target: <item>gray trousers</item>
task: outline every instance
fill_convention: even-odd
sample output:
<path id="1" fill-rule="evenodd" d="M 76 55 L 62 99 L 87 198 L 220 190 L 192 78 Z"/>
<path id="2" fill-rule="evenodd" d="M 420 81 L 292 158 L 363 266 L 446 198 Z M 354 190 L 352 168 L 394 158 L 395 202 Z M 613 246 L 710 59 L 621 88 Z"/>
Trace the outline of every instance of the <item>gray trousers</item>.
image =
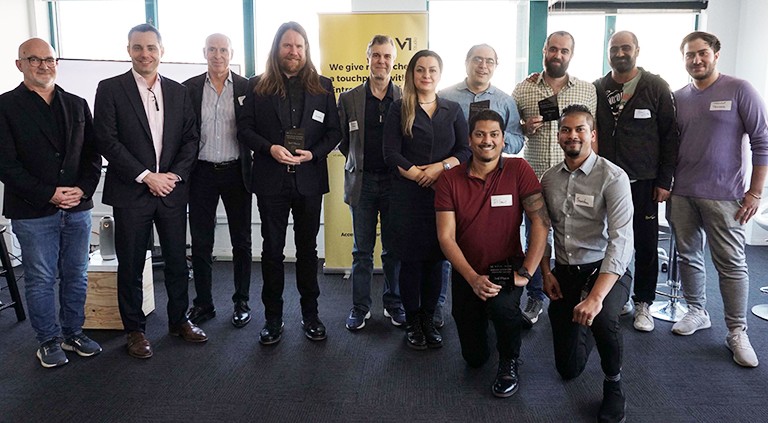
<path id="1" fill-rule="evenodd" d="M 676 241 L 679 257 L 679 266 L 684 297 L 689 306 L 704 309 L 706 305 L 706 279 L 704 255 L 705 233 L 714 265 L 718 273 L 720 289 L 724 305 L 725 322 L 729 330 L 746 330 L 747 326 L 746 317 L 748 298 L 749 277 L 745 253 L 745 227 L 733 218 L 740 207 L 737 200 L 722 201 L 672 195 L 670 199 L 669 219 Z"/>

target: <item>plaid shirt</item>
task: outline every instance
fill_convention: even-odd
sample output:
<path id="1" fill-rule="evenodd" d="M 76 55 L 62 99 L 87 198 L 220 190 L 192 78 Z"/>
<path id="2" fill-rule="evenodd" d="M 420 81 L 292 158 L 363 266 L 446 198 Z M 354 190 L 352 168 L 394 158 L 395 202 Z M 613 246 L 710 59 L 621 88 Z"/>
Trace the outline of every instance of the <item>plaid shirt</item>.
<path id="1" fill-rule="evenodd" d="M 547 169 L 563 161 L 564 155 L 558 144 L 558 121 L 548 121 L 532 135 L 528 135 L 523 153 L 525 158 L 530 164 L 539 179 Z M 539 101 L 554 95 L 553 89 L 544 82 L 543 72 L 539 74 L 537 82 L 533 83 L 524 80 L 516 86 L 513 95 L 523 120 L 540 115 L 538 105 Z M 587 106 L 595 117 L 596 110 L 596 90 L 593 84 L 576 78 L 569 75 L 567 83 L 557 95 L 558 105 L 561 111 L 566 107 L 573 104 L 582 104 Z"/>

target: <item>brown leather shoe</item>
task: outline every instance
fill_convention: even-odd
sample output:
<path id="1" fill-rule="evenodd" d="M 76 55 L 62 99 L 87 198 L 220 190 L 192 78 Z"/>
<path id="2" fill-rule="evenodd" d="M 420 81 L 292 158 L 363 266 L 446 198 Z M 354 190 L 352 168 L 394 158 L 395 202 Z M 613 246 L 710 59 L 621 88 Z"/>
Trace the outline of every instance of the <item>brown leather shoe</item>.
<path id="1" fill-rule="evenodd" d="M 136 331 L 127 333 L 127 349 L 130 356 L 137 358 L 144 359 L 152 357 L 153 351 L 149 341 L 146 338 L 144 333 Z"/>
<path id="2" fill-rule="evenodd" d="M 208 338 L 204 331 L 193 323 L 187 320 L 179 325 L 170 328 L 169 333 L 174 336 L 179 336 L 186 341 L 189 342 L 199 343 L 206 342 Z"/>

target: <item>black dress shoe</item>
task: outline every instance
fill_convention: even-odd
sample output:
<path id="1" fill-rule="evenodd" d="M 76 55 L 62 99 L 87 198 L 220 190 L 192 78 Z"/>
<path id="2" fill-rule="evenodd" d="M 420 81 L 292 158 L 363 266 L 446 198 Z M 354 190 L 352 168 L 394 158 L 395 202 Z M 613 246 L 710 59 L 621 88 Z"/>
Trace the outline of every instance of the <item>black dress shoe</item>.
<path id="1" fill-rule="evenodd" d="M 232 318 L 232 323 L 235 327 L 239 328 L 243 327 L 249 323 L 251 319 L 250 308 L 246 301 L 237 301 L 234 305 L 234 310 Z"/>
<path id="2" fill-rule="evenodd" d="M 260 332 L 259 337 L 259 342 L 263 345 L 270 345 L 278 343 L 281 339 L 284 324 L 281 320 L 279 321 L 268 321 Z"/>
<path id="3" fill-rule="evenodd" d="M 406 342 L 409 347 L 416 350 L 427 350 L 427 345 L 422 326 L 421 316 L 420 314 L 406 319 Z"/>
<path id="4" fill-rule="evenodd" d="M 598 423 L 623 423 L 626 421 L 625 410 L 625 397 L 621 385 L 621 381 L 610 381 L 604 380 L 604 390 L 603 399 L 600 407 L 598 419 Z"/>
<path id="5" fill-rule="evenodd" d="M 423 334 L 425 339 L 426 344 L 428 348 L 442 348 L 442 337 L 436 326 L 433 314 L 425 312 L 422 317 L 421 321 Z"/>
<path id="6" fill-rule="evenodd" d="M 326 329 L 322 322 L 317 317 L 313 317 L 302 320 L 302 323 L 305 335 L 307 338 L 313 341 L 321 341 L 327 339 Z"/>
<path id="7" fill-rule="evenodd" d="M 496 397 L 505 398 L 514 395 L 518 389 L 518 360 L 514 359 L 500 359 L 496 378 L 492 387 L 492 392 Z"/>
<path id="8" fill-rule="evenodd" d="M 191 307 L 187 313 L 188 320 L 195 324 L 199 324 L 203 322 L 211 319 L 216 316 L 216 312 L 215 308 L 212 304 L 200 306 L 198 305 Z"/>

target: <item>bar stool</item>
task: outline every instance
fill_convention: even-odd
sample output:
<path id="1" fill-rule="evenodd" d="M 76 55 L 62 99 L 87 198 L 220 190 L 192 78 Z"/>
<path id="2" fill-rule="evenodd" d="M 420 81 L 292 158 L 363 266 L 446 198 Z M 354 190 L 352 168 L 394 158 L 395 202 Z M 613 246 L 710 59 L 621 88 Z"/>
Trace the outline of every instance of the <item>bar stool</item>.
<path id="1" fill-rule="evenodd" d="M 768 304 L 761 304 L 753 307 L 751 310 L 754 315 L 764 320 L 768 320 Z M 761 210 L 754 218 L 755 223 L 763 229 L 768 230 L 768 215 L 762 212 L 766 210 Z M 759 289 L 762 294 L 768 294 L 768 286 L 764 286 Z"/>
<path id="2" fill-rule="evenodd" d="M 667 258 L 667 273 L 668 277 L 665 285 L 670 288 L 669 293 L 657 290 L 655 294 L 669 298 L 669 300 L 663 303 L 655 302 L 651 305 L 650 310 L 651 314 L 654 318 L 666 321 L 675 322 L 679 321 L 682 317 L 688 311 L 687 306 L 683 304 L 684 299 L 681 293 L 681 283 L 679 275 L 678 262 L 678 258 L 674 236 L 666 219 L 659 216 L 659 231 L 669 235 L 669 248 Z"/>
<path id="3" fill-rule="evenodd" d="M 10 255 L 5 242 L 4 233 L 7 231 L 5 226 L 0 225 L 0 277 L 4 277 L 6 280 L 8 289 L 12 300 L 10 303 L 0 305 L 0 311 L 12 307 L 15 309 L 17 320 L 22 321 L 26 319 L 25 313 L 19 292 L 16 279 L 11 262 Z"/>

